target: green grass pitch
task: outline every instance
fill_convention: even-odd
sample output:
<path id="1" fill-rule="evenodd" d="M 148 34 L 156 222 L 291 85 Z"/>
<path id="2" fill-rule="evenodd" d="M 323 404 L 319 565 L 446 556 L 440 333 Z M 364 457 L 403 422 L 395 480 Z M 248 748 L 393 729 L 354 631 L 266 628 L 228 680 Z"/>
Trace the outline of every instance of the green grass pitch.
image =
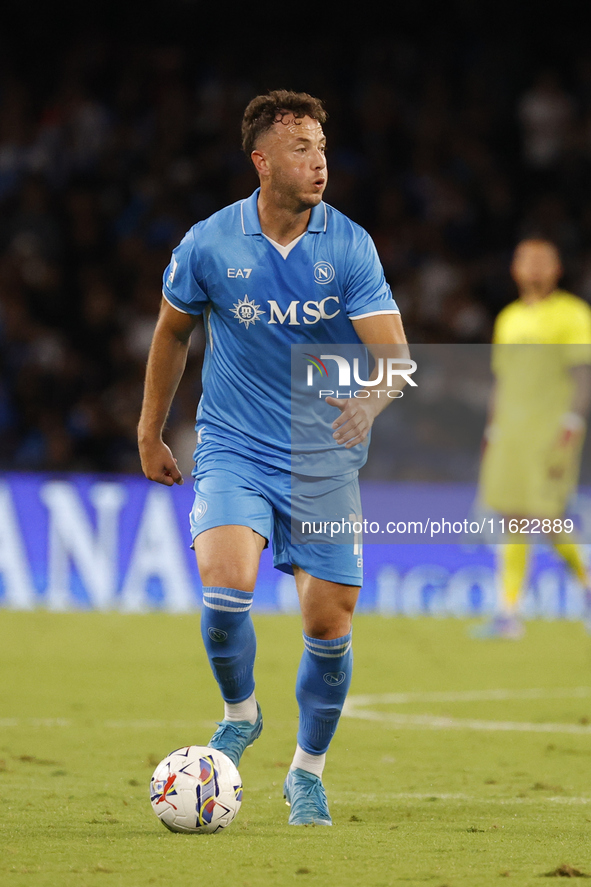
<path id="1" fill-rule="evenodd" d="M 348 717 L 343 717 L 324 772 L 334 828 L 289 828 L 281 788 L 294 748 L 297 718 L 293 687 L 301 646 L 299 619 L 289 616 L 255 616 L 259 641 L 257 687 L 266 722 L 262 737 L 246 752 L 240 768 L 246 790 L 240 816 L 227 830 L 212 836 L 173 835 L 164 829 L 151 810 L 147 789 L 154 765 L 169 751 L 184 744 L 206 744 L 221 709 L 201 645 L 197 616 L 0 611 L 0 884 L 10 887 L 95 887 L 210 884 L 222 887 L 279 887 L 283 885 L 484 887 L 506 883 L 522 886 L 546 884 L 545 874 L 591 873 L 591 640 L 577 622 L 532 622 L 522 642 L 476 641 L 467 637 L 467 621 L 357 616 L 354 630 L 355 670 Z"/>

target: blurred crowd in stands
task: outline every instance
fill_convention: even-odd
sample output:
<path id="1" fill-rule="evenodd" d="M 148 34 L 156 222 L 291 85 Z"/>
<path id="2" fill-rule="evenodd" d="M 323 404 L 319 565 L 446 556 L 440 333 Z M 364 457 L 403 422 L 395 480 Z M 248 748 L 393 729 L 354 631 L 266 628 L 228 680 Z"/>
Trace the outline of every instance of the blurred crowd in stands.
<path id="1" fill-rule="evenodd" d="M 141 400 L 145 361 L 160 302 L 161 280 L 172 249 L 190 226 L 222 206 L 247 195 L 256 187 L 255 176 L 239 147 L 241 114 L 250 97 L 270 87 L 307 89 L 326 100 L 329 172 L 326 200 L 366 227 L 374 238 L 411 343 L 488 343 L 495 314 L 515 296 L 507 268 L 517 238 L 534 230 L 555 238 L 564 253 L 569 288 L 591 301 L 591 203 L 585 199 L 591 184 L 591 54 L 573 57 L 567 69 L 520 65 L 491 40 L 468 52 L 424 52 L 418 40 L 386 37 L 369 41 L 344 63 L 327 53 L 323 67 L 285 82 L 279 69 L 265 80 L 220 58 L 216 64 L 199 65 L 183 47 L 138 45 L 124 52 L 107 40 L 80 39 L 65 47 L 55 67 L 35 83 L 10 64 L 0 67 L 0 467 L 7 469 L 139 471 L 135 431 Z M 190 362 L 170 417 L 169 440 L 182 456 L 191 451 L 204 339 L 199 327 L 192 340 Z"/>

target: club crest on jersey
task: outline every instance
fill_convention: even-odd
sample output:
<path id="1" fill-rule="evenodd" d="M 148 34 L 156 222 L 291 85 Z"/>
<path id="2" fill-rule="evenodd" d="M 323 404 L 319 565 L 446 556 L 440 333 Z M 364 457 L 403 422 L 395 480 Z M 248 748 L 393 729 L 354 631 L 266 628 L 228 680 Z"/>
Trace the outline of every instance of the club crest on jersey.
<path id="1" fill-rule="evenodd" d="M 317 283 L 324 285 L 332 282 L 335 276 L 335 271 L 333 267 L 329 262 L 324 261 L 320 261 L 314 264 L 314 278 Z"/>
<path id="2" fill-rule="evenodd" d="M 255 304 L 254 299 L 250 301 L 248 295 L 245 294 L 244 298 L 238 300 L 230 310 L 234 315 L 236 319 L 248 329 L 250 325 L 255 323 L 266 312 L 260 309 L 260 306 Z"/>

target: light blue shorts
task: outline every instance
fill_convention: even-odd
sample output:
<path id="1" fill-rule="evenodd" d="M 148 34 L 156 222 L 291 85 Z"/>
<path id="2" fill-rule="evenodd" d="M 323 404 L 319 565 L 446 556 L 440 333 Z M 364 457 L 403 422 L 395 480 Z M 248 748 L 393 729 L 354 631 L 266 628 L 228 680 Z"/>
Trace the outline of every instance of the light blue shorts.
<path id="1" fill-rule="evenodd" d="M 361 506 L 357 471 L 335 478 L 303 478 L 267 465 L 241 454 L 200 446 L 194 476 L 195 501 L 190 516 L 192 540 L 205 530 L 220 526 L 233 525 L 247 526 L 272 543 L 274 567 L 286 573 L 293 573 L 294 564 L 316 578 L 343 584 L 362 586 L 363 570 L 361 535 L 351 529 L 353 519 L 361 520 Z"/>

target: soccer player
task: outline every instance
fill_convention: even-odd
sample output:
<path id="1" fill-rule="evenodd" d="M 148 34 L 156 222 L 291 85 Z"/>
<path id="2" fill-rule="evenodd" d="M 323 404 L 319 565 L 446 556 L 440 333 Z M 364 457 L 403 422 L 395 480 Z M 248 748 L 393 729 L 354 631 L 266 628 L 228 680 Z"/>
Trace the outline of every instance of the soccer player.
<path id="1" fill-rule="evenodd" d="M 352 676 L 352 617 L 362 581 L 362 560 L 353 545 L 293 544 L 290 532 L 290 345 L 300 343 L 364 343 L 375 353 L 379 345 L 402 345 L 406 342 L 399 313 L 368 233 L 322 200 L 327 181 L 323 104 L 312 96 L 282 90 L 256 97 L 245 110 L 242 126 L 243 148 L 254 164 L 261 185 L 251 196 L 225 208 L 191 228 L 177 248 L 164 275 L 163 299 L 148 361 L 138 440 L 145 476 L 162 484 L 182 483 L 181 473 L 161 434 L 184 367 L 189 340 L 198 315 L 204 314 L 207 343 L 203 372 L 203 395 L 198 408 L 194 506 L 191 515 L 191 534 L 203 585 L 202 638 L 224 702 L 224 717 L 208 744 L 223 751 L 238 765 L 244 749 L 260 735 L 263 724 L 253 676 L 256 640 L 250 612 L 261 553 L 271 537 L 275 567 L 295 575 L 303 622 L 304 648 L 296 682 L 299 724 L 295 754 L 283 788 L 293 825 L 332 825 L 321 777 L 327 750 L 337 725 Z M 387 404 L 380 397 L 327 399 L 335 414 L 330 447 L 350 454 L 346 473 L 333 481 L 359 509 L 357 471 L 367 457 L 367 437 L 376 414 Z"/>
<path id="2" fill-rule="evenodd" d="M 563 519 L 568 502 L 576 487 L 589 403 L 591 351 L 591 339 L 591 308 L 581 299 L 556 287 L 563 273 L 559 252 L 551 241 L 533 237 L 518 243 L 510 269 L 520 297 L 501 311 L 496 320 L 493 333 L 493 370 L 495 378 L 481 471 L 481 493 L 484 503 L 508 518 Z M 525 583 L 531 551 L 527 535 L 522 534 L 500 547 L 498 572 L 500 593 L 499 612 L 492 621 L 477 630 L 477 636 L 518 639 L 523 633 L 523 627 L 516 613 Z M 580 547 L 564 532 L 541 537 L 551 542 L 585 589 L 588 602 L 589 580 Z"/>

